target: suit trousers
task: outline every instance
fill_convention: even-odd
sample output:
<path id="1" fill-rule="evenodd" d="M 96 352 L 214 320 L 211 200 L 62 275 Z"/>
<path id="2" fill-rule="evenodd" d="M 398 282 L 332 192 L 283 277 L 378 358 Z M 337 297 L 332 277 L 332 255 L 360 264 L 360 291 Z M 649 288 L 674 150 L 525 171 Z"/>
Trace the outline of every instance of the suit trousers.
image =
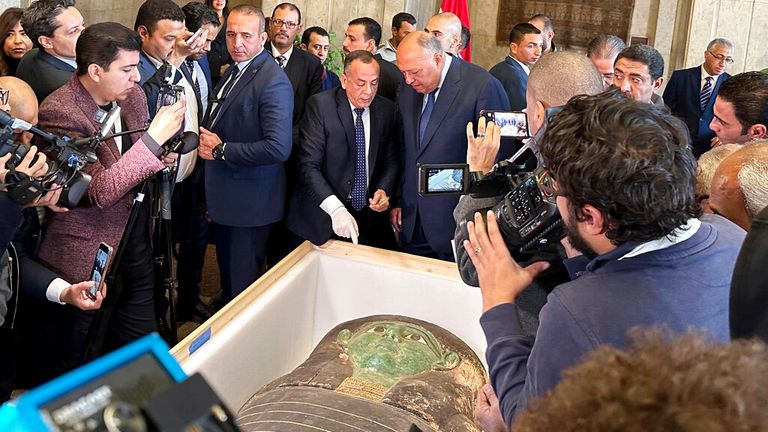
<path id="1" fill-rule="evenodd" d="M 218 224 L 214 222 L 213 227 L 216 246 L 217 260 L 221 277 L 221 287 L 224 301 L 228 302 L 238 295 L 261 276 L 265 258 L 267 241 L 274 224 L 254 227 L 238 227 Z"/>
<path id="2" fill-rule="evenodd" d="M 358 240 L 360 244 L 390 250 L 397 250 L 397 245 L 389 219 L 389 215 L 388 211 L 380 212 L 376 212 L 372 210 L 367 206 L 358 211 L 348 205 L 347 208 L 358 224 L 359 234 Z M 343 240 L 349 241 L 351 239 L 341 238 Z M 335 236 L 333 238 L 340 238 Z"/>
<path id="3" fill-rule="evenodd" d="M 417 209 L 413 234 L 410 242 L 403 241 L 401 248 L 403 252 L 426 257 L 438 259 L 446 261 L 454 262 L 455 258 L 452 253 L 450 254 L 442 253 L 434 250 L 428 242 L 423 230 L 420 216 Z"/>

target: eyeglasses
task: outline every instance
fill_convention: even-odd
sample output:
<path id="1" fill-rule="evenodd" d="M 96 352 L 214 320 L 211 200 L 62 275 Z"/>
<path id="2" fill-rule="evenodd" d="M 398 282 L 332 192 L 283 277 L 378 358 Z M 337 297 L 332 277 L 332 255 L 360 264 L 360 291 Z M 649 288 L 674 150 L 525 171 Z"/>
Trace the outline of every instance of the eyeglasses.
<path id="1" fill-rule="evenodd" d="M 719 54 L 715 54 L 708 50 L 705 52 L 708 53 L 718 61 L 720 62 L 724 62 L 727 64 L 731 64 L 735 61 L 732 57 Z"/>
<path id="2" fill-rule="evenodd" d="M 549 171 L 545 169 L 541 169 L 538 173 L 536 177 L 538 187 L 541 193 L 548 198 L 550 198 L 558 196 L 558 190 L 556 181 Z"/>
<path id="3" fill-rule="evenodd" d="M 280 19 L 271 19 L 270 22 L 274 27 L 279 29 L 280 28 L 284 25 L 285 25 L 287 29 L 292 30 L 296 28 L 299 24 L 294 22 L 288 21 L 284 21 Z"/>

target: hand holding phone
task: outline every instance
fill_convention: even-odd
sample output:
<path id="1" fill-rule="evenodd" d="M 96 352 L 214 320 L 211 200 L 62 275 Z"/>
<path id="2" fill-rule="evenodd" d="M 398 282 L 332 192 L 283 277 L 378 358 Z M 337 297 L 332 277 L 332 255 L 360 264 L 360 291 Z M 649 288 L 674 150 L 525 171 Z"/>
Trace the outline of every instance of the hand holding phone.
<path id="1" fill-rule="evenodd" d="M 94 283 L 90 290 L 87 293 L 88 297 L 96 301 L 96 293 L 101 289 L 106 277 L 106 273 L 111 262 L 113 248 L 105 243 L 102 242 L 97 251 L 91 275 L 91 279 Z"/>
<path id="2" fill-rule="evenodd" d="M 188 38 L 184 41 L 188 46 L 192 44 L 202 33 L 204 31 L 202 27 L 197 29 L 198 30 Z"/>
<path id="3" fill-rule="evenodd" d="M 502 137 L 507 137 L 519 139 L 529 138 L 528 120 L 525 112 L 521 111 L 514 111 L 510 112 L 484 110 L 479 113 L 489 121 L 493 121 L 500 129 Z"/>

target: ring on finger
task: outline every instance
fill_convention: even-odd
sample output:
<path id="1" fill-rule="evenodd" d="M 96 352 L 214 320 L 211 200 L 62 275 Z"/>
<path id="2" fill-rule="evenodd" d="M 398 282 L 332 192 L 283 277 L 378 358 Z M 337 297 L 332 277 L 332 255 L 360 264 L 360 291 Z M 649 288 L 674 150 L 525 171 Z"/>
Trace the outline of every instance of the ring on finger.
<path id="1" fill-rule="evenodd" d="M 479 255 L 481 253 L 482 249 L 481 247 L 478 247 L 474 249 L 474 251 L 475 255 Z"/>

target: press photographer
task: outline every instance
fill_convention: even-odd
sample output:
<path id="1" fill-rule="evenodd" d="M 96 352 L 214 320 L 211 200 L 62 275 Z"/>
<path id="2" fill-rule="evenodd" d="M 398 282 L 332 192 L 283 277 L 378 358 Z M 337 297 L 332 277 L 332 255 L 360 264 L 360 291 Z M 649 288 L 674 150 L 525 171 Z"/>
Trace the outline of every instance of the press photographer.
<path id="1" fill-rule="evenodd" d="M 491 382 L 496 392 L 506 426 L 526 403 L 556 386 L 562 372 L 600 344 L 626 347 L 626 331 L 635 326 L 664 326 L 677 333 L 694 328 L 705 331 L 716 340 L 729 341 L 728 302 L 732 271 L 745 231 L 720 216 L 702 216 L 694 195 L 695 165 L 684 124 L 665 109 L 633 101 L 613 89 L 595 96 L 576 96 L 550 122 L 540 144 L 541 162 L 552 178 L 551 186 L 567 237 L 574 250 L 565 263 L 574 279 L 553 289 L 541 311 L 539 327 L 534 340 L 520 328 L 516 299 L 546 265 L 538 262 L 523 269 L 511 257 L 492 212 L 485 223 L 479 212 L 468 225 L 469 239 L 463 244 L 477 271 L 483 298 L 483 314 L 480 321 L 488 341 L 487 357 Z"/>
<path id="2" fill-rule="evenodd" d="M 112 132 L 135 131 L 130 134 L 104 140 L 95 149 L 99 162 L 85 166 L 84 171 L 93 177 L 86 195 L 78 207 L 66 213 L 52 215 L 38 258 L 50 268 L 70 280 L 89 279 L 95 253 L 102 241 L 123 257 L 109 272 L 115 276 L 109 290 L 121 294 L 107 299 L 106 305 L 115 310 L 108 323 L 109 335 L 106 350 L 119 346 L 155 330 L 153 303 L 153 272 L 150 247 L 148 209 L 142 195 L 133 193 L 145 180 L 176 160 L 177 154 L 167 154 L 161 146 L 179 131 L 185 108 L 183 101 L 162 108 L 147 128 L 148 117 L 146 96 L 137 83 L 139 79 L 138 65 L 141 40 L 136 33 L 117 23 L 99 23 L 89 27 L 81 34 L 76 47 L 78 69 L 73 79 L 49 96 L 40 108 L 40 126 L 46 130 L 79 138 L 93 136 L 101 126 L 95 119 L 97 113 L 109 112 L 115 104 L 121 108 L 121 115 Z M 67 308 L 45 314 L 47 325 L 38 357 L 41 381 L 56 376 L 80 363 L 86 350 L 85 343 L 93 314 Z M 133 204 L 137 207 L 135 221 L 126 229 Z M 124 248 L 117 250 L 124 236 Z"/>

